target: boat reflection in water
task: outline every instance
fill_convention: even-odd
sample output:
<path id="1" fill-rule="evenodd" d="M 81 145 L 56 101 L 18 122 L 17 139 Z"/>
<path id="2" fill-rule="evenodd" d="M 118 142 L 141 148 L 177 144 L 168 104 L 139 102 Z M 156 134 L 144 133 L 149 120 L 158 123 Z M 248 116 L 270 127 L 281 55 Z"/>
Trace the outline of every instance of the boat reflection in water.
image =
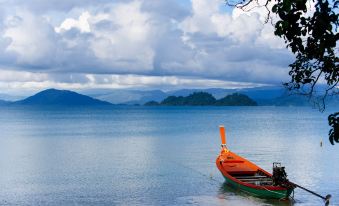
<path id="1" fill-rule="evenodd" d="M 254 206 L 261 205 L 268 205 L 287 206 L 291 206 L 298 202 L 292 198 L 285 199 L 279 200 L 281 199 L 272 199 L 262 198 L 250 195 L 248 195 L 248 193 L 238 189 L 232 186 L 226 182 L 224 182 L 219 188 L 218 197 L 223 199 L 227 202 L 234 203 L 235 201 L 239 201 L 239 206 L 246 206 L 251 205 L 249 206 L 256 205 Z"/>

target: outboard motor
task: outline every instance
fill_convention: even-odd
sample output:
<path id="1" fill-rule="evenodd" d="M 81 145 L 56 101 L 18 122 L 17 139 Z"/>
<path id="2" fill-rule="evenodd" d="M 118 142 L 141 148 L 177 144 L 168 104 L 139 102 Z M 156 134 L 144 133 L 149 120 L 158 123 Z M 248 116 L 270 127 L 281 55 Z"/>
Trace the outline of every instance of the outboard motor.
<path id="1" fill-rule="evenodd" d="M 273 183 L 275 186 L 281 186 L 286 187 L 290 185 L 288 179 L 287 180 L 287 175 L 285 171 L 285 167 L 283 167 L 282 168 L 281 163 L 275 162 L 273 164 L 273 173 L 272 177 Z"/>

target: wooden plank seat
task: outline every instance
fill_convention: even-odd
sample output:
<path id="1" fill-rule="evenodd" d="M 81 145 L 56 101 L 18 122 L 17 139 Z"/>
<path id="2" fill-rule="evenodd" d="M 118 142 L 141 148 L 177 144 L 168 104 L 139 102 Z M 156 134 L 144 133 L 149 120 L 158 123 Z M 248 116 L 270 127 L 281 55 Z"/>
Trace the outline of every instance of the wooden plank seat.
<path id="1" fill-rule="evenodd" d="M 258 177 L 246 178 L 242 178 L 234 177 L 237 179 L 244 182 L 247 181 L 271 181 L 273 180 L 269 177 L 263 176 L 262 177 Z"/>
<path id="2" fill-rule="evenodd" d="M 258 181 L 260 182 L 256 181 L 258 182 L 244 182 L 246 183 L 256 185 L 263 185 L 267 186 L 268 185 L 273 185 L 273 182 L 264 182 Z"/>
<path id="3" fill-rule="evenodd" d="M 235 178 L 242 182 L 251 184 L 260 185 L 273 185 L 273 181 L 272 181 L 271 177 L 261 175 L 257 175 L 255 176 L 235 176 Z"/>
<path id="4" fill-rule="evenodd" d="M 272 179 L 270 177 L 266 176 L 235 176 L 235 178 L 240 179 L 258 179 L 265 178 L 269 178 Z"/>
<path id="5" fill-rule="evenodd" d="M 270 179 L 244 179 L 246 180 L 241 180 L 239 181 L 245 182 L 249 182 L 262 181 L 268 181 L 272 182 L 272 180 Z"/>

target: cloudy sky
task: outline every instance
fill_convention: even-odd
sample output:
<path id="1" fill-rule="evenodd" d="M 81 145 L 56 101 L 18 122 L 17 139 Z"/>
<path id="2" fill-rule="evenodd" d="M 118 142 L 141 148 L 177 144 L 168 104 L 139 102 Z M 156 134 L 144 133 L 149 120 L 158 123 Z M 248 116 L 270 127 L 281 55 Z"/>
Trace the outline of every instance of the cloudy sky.
<path id="1" fill-rule="evenodd" d="M 284 42 L 273 35 L 273 28 L 271 24 L 264 24 L 265 9 L 258 9 L 247 13 L 240 10 L 227 7 L 222 0 L 126 0 L 122 1 L 102 0 L 0 0 L 0 93 L 19 93 L 39 90 L 52 87 L 69 89 L 108 88 L 159 89 L 216 87 L 225 88 L 248 87 L 279 84 L 288 78 L 288 64 L 293 61 L 293 56 L 285 47 Z"/>

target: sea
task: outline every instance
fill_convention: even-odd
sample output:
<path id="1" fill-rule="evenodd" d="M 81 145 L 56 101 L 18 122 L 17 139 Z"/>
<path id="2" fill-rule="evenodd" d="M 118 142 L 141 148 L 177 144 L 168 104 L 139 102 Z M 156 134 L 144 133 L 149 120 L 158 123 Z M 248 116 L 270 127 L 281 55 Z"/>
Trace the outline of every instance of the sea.
<path id="1" fill-rule="evenodd" d="M 219 125 L 225 125 L 228 149 L 252 161 L 271 173 L 273 162 L 279 162 L 284 166 L 290 180 L 322 195 L 332 194 L 330 205 L 339 205 L 339 144 L 332 146 L 328 139 L 329 128 L 326 116 L 339 108 L 328 108 L 322 113 L 315 108 L 307 107 L 171 107 L 121 106 L 87 107 L 50 107 L 4 106 L 0 108 L 0 205 L 116 205 L 209 205 L 213 206 L 292 205 L 325 205 L 321 199 L 302 190 L 296 189 L 293 197 L 288 200 L 268 200 L 251 196 L 228 186 L 214 163 L 220 149 Z"/>

